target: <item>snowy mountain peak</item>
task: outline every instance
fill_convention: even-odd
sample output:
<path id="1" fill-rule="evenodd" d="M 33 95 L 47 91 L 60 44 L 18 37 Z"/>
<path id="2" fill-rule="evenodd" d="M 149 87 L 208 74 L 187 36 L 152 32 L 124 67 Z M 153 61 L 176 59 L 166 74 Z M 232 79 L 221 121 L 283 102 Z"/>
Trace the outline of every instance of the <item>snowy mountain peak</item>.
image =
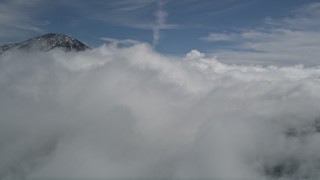
<path id="1" fill-rule="evenodd" d="M 91 48 L 74 38 L 66 35 L 53 33 L 49 33 L 47 34 L 29 39 L 20 43 L 9 44 L 0 46 L 0 54 L 5 51 L 12 49 L 28 50 L 48 51 L 53 49 L 58 48 L 62 49 L 67 52 L 70 51 L 83 51 Z"/>

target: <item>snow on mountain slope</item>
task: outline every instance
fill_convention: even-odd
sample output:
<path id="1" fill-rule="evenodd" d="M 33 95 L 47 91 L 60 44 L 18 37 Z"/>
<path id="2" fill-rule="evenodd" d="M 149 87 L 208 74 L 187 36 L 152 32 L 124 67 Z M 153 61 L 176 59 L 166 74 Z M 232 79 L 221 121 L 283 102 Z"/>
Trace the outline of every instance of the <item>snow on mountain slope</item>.
<path id="1" fill-rule="evenodd" d="M 83 51 L 91 48 L 89 47 L 83 43 L 72 37 L 61 34 L 49 33 L 44 35 L 32 38 L 20 43 L 16 43 L 4 45 L 0 46 L 0 54 L 8 50 L 14 49 L 27 50 L 31 50 L 48 51 L 56 48 L 60 48 L 67 52 L 70 51 Z"/>

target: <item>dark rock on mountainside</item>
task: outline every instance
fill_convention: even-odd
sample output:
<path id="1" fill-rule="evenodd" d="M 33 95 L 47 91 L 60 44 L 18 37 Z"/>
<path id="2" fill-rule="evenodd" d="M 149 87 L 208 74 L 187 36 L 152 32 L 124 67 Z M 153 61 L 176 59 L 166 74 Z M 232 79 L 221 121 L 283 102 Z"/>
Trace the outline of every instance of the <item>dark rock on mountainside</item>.
<path id="1" fill-rule="evenodd" d="M 33 50 L 44 51 L 48 51 L 57 48 L 59 48 L 67 52 L 72 51 L 83 51 L 91 48 L 74 38 L 63 34 L 61 34 L 49 33 L 44 35 L 32 38 L 22 42 L 18 43 L 9 44 L 0 46 L 0 54 L 8 50 L 16 49 L 20 50 L 24 50 L 28 51 Z"/>

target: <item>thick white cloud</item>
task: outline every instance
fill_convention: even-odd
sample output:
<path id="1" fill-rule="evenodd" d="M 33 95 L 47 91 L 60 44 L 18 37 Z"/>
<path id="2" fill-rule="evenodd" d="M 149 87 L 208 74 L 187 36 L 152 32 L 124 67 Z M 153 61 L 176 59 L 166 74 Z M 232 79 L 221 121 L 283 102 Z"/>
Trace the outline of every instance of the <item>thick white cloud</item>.
<path id="1" fill-rule="evenodd" d="M 129 47 L 104 46 L 89 51 L 77 53 L 67 53 L 56 51 L 41 53 L 7 52 L 0 56 L 0 179 L 14 179 L 42 177 L 121 178 L 198 178 L 275 179 L 280 177 L 284 179 L 319 179 L 320 121 L 320 69 L 297 66 L 280 67 L 272 66 L 267 67 L 224 64 L 195 50 L 191 52 L 184 58 L 167 57 L 157 53 L 149 45 L 140 43 Z"/>

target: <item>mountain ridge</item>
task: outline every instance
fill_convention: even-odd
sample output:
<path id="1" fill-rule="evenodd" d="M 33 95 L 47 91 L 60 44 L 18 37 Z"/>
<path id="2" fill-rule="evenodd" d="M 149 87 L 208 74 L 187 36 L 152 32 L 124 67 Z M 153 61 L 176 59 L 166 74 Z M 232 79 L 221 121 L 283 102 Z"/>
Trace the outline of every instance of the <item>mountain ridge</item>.
<path id="1" fill-rule="evenodd" d="M 35 37 L 32 38 L 19 43 L 15 43 L 2 45 L 0 47 L 0 54 L 4 53 L 6 51 L 14 49 L 30 51 L 31 50 L 41 51 L 45 52 L 54 49 L 58 48 L 64 50 L 65 52 L 76 51 L 83 51 L 91 48 L 73 37 L 62 34 L 52 33 L 48 33 L 43 35 Z"/>

